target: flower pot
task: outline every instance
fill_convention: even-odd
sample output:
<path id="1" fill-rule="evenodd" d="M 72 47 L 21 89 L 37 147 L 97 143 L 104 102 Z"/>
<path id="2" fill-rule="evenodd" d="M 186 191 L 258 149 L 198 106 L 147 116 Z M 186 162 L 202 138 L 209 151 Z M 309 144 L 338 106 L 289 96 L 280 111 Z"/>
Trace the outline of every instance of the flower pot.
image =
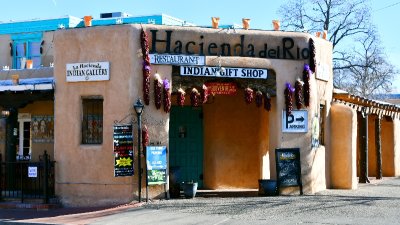
<path id="1" fill-rule="evenodd" d="M 32 69 L 33 67 L 33 60 L 26 60 L 26 68 L 28 69 Z"/>
<path id="2" fill-rule="evenodd" d="M 212 19 L 212 28 L 217 29 L 219 25 L 219 22 L 220 18 L 218 17 L 214 17 L 210 18 Z"/>
<path id="3" fill-rule="evenodd" d="M 280 29 L 280 21 L 278 20 L 272 20 L 273 26 L 273 28 L 275 31 L 279 31 Z"/>
<path id="4" fill-rule="evenodd" d="M 85 27 L 89 27 L 92 26 L 92 21 L 93 17 L 91 16 L 84 16 L 84 23 Z"/>
<path id="5" fill-rule="evenodd" d="M 185 198 L 194 198 L 196 194 L 197 190 L 198 184 L 197 182 L 184 182 L 183 185 L 183 190 Z"/>
<path id="6" fill-rule="evenodd" d="M 278 194 L 277 181 L 275 180 L 264 179 L 260 179 L 259 182 L 259 190 L 258 194 L 260 195 L 269 196 L 274 196 Z"/>
<path id="7" fill-rule="evenodd" d="M 250 19 L 248 18 L 244 18 L 242 19 L 243 29 L 248 30 L 250 27 Z"/>

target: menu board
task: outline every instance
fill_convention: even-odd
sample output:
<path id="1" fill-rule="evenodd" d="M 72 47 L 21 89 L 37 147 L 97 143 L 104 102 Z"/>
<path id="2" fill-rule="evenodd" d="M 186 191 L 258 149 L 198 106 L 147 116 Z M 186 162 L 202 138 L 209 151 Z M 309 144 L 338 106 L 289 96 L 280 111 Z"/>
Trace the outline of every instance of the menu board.
<path id="1" fill-rule="evenodd" d="M 162 184 L 166 183 L 166 170 L 167 166 L 166 161 L 166 146 L 147 146 L 146 149 L 146 153 L 147 175 L 147 179 L 148 185 Z"/>
<path id="2" fill-rule="evenodd" d="M 283 187 L 300 186 L 300 194 L 302 194 L 301 170 L 300 163 L 300 148 L 280 148 L 275 150 L 276 160 L 276 167 L 277 175 L 278 187 Z"/>
<path id="3" fill-rule="evenodd" d="M 113 134 L 114 161 L 114 177 L 125 176 L 132 176 L 134 172 L 133 161 L 134 152 L 133 151 L 133 138 L 132 125 L 114 125 Z"/>

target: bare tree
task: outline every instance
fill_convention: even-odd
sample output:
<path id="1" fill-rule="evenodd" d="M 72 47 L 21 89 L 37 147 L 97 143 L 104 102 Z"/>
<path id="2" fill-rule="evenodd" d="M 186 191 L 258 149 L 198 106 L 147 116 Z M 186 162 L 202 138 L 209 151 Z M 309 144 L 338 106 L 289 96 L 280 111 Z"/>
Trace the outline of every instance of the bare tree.
<path id="1" fill-rule="evenodd" d="M 282 15 L 282 27 L 289 30 L 313 32 L 327 30 L 329 40 L 333 45 L 333 54 L 334 86 L 346 90 L 352 93 L 368 97 L 383 91 L 390 91 L 391 83 L 397 72 L 392 65 L 388 62 L 382 49 L 375 30 L 371 25 L 370 18 L 370 9 L 368 5 L 368 0 L 287 0 L 287 2 L 280 7 L 278 13 Z M 350 45 L 354 47 L 348 47 Z"/>
<path id="2" fill-rule="evenodd" d="M 348 91 L 352 93 L 367 97 L 373 97 L 377 94 L 390 92 L 391 86 L 391 82 L 398 71 L 387 61 L 383 49 L 380 45 L 380 40 L 375 30 L 370 30 L 368 33 L 357 39 L 352 49 L 343 60 L 336 64 L 336 68 L 341 70 L 337 74 L 339 79 L 335 79 L 334 84 L 337 87 Z"/>
<path id="3" fill-rule="evenodd" d="M 329 39 L 333 44 L 334 49 L 341 41 L 349 37 L 354 37 L 354 35 L 367 32 L 370 25 L 370 9 L 366 3 L 368 0 L 297 0 L 288 0 L 286 4 L 282 5 L 277 12 L 283 16 L 282 27 L 285 29 L 289 29 L 297 31 L 304 31 L 313 32 L 327 30 L 329 35 Z"/>

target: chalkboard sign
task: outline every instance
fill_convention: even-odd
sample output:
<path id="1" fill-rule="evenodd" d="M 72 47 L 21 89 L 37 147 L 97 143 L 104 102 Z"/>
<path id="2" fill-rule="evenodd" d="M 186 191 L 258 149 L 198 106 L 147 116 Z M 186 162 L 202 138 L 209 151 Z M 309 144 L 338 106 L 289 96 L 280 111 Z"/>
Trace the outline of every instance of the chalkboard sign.
<path id="1" fill-rule="evenodd" d="M 114 161 L 114 177 L 127 176 L 131 176 L 134 174 L 133 159 L 133 138 L 132 125 L 114 125 L 113 134 Z"/>
<path id="2" fill-rule="evenodd" d="M 300 154 L 300 148 L 280 148 L 275 150 L 276 160 L 276 167 L 277 175 L 278 187 L 283 187 L 300 186 L 300 194 L 303 194 L 301 178 Z"/>
<path id="3" fill-rule="evenodd" d="M 147 146 L 146 149 L 146 155 L 147 175 L 147 179 L 148 185 L 162 184 L 166 183 L 166 171 L 167 167 L 166 160 L 166 146 Z"/>

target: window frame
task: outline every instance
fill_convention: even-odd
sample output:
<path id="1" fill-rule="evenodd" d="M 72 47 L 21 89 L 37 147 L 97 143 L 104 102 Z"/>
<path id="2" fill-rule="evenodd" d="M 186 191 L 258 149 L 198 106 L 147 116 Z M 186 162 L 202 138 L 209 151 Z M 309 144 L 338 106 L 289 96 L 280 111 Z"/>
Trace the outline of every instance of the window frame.
<path id="1" fill-rule="evenodd" d="M 42 43 L 42 33 L 31 33 L 27 34 L 24 34 L 12 35 L 11 39 L 12 39 L 13 50 L 12 67 L 13 69 L 25 69 L 25 67 L 21 68 L 21 64 L 19 63 L 22 58 L 26 58 L 28 60 L 33 60 L 33 58 L 39 58 L 38 63 L 34 63 L 36 61 L 33 61 L 33 67 L 33 68 L 37 68 L 41 67 L 42 63 L 42 54 L 40 50 Z M 24 54 L 18 56 L 17 53 L 17 45 L 18 45 L 23 43 L 24 47 Z M 38 50 L 38 54 L 32 54 L 31 52 L 33 43 L 37 43 L 39 48 Z"/>
<path id="2" fill-rule="evenodd" d="M 104 98 L 101 96 L 81 96 L 81 107 L 82 105 L 81 112 L 81 141 L 80 141 L 82 145 L 102 145 L 104 140 L 103 136 L 104 132 L 103 133 L 104 111 Z M 90 121 L 89 117 L 98 118 L 91 121 L 98 126 L 96 131 L 94 131 L 94 126 L 90 128 L 89 121 Z M 101 105 L 92 105 L 92 107 L 96 107 L 90 109 L 85 107 L 90 107 L 90 104 L 96 104 L 96 102 Z M 90 135 L 90 129 L 92 130 Z M 93 136 L 94 133 L 96 137 Z M 92 134 L 91 138 L 90 136 Z"/>

